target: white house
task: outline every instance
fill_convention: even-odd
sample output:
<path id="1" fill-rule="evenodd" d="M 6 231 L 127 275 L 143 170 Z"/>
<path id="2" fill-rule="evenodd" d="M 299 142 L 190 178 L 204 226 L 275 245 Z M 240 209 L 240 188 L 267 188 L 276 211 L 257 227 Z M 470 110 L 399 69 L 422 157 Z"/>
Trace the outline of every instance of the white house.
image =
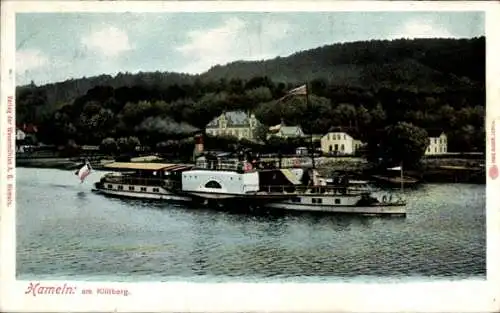
<path id="1" fill-rule="evenodd" d="M 363 144 L 362 142 L 353 138 L 352 136 L 345 132 L 338 131 L 336 132 L 329 132 L 322 137 L 320 141 L 321 147 L 322 152 L 327 153 L 333 153 L 347 155 L 351 155 L 357 152 Z"/>
<path id="2" fill-rule="evenodd" d="M 18 128 L 16 130 L 16 141 L 21 141 L 25 139 L 26 137 L 26 133 L 22 130 Z"/>
<path id="3" fill-rule="evenodd" d="M 426 149 L 425 154 L 426 155 L 433 155 L 446 154 L 447 152 L 447 137 L 445 133 L 440 131 L 441 132 L 438 132 L 428 131 L 429 137 L 429 144 Z"/>
<path id="4" fill-rule="evenodd" d="M 206 127 L 206 133 L 213 136 L 232 136 L 240 139 L 244 138 L 250 140 L 255 140 L 255 130 L 259 123 L 254 114 L 250 114 L 242 111 L 230 111 L 222 113 L 219 117 L 212 120 Z"/>

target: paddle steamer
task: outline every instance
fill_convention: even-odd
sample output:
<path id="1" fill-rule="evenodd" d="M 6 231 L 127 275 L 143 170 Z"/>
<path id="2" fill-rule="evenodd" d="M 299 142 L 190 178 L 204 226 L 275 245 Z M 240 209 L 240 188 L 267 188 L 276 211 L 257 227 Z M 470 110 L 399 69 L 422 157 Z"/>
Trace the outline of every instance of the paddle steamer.
<path id="1" fill-rule="evenodd" d="M 374 196 L 373 191 L 356 184 L 350 184 L 348 180 L 343 180 L 333 183 L 319 176 L 315 168 L 281 168 L 277 166 L 264 168 L 259 161 L 248 156 L 228 157 L 215 156 L 204 152 L 202 141 L 198 140 L 195 149 L 198 155 L 194 165 L 155 163 L 113 163 L 106 166 L 107 169 L 122 172 L 106 174 L 95 186 L 94 191 L 107 195 L 196 203 L 219 208 L 225 207 L 229 210 L 252 209 L 283 210 L 317 212 L 386 215 L 405 215 L 406 202 L 401 199 L 392 199 L 392 195 Z"/>
<path id="2" fill-rule="evenodd" d="M 337 184 L 327 184 L 327 180 L 319 176 L 315 169 L 292 168 L 258 169 L 258 163 L 239 160 L 226 161 L 218 160 L 208 161 L 204 158 L 199 158 L 195 168 L 182 172 L 182 193 L 205 204 L 221 207 L 223 206 L 261 208 L 300 211 L 376 215 L 396 215 L 405 216 L 405 201 L 388 194 L 377 197 L 368 189 L 359 184 L 350 184 L 348 180 L 343 180 Z"/>
<path id="3" fill-rule="evenodd" d="M 105 195 L 121 197 L 149 199 L 179 201 L 191 201 L 191 197 L 183 196 L 174 191 L 180 189 L 181 172 L 192 168 L 193 165 L 157 163 L 114 162 L 110 164 L 105 165 L 103 169 L 113 171 L 104 175 L 99 181 L 95 183 L 93 191 Z"/>

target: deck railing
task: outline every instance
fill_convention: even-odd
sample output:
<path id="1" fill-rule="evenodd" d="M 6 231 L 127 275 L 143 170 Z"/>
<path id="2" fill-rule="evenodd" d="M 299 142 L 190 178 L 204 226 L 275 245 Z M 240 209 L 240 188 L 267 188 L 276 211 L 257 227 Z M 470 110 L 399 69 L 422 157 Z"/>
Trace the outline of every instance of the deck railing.
<path id="1" fill-rule="evenodd" d="M 109 175 L 102 178 L 102 183 L 116 183 L 126 185 L 130 185 L 153 186 L 157 186 L 169 188 L 178 186 L 180 183 L 166 179 L 154 178 L 139 177 L 125 176 L 127 175 L 119 176 L 115 176 Z"/>
<path id="2" fill-rule="evenodd" d="M 297 186 L 287 185 L 264 185 L 266 186 L 261 186 L 260 191 L 271 193 L 296 193 L 319 194 L 317 195 L 326 194 L 351 195 L 359 195 L 363 194 L 370 193 L 370 189 L 365 188 L 353 187 L 331 186 L 307 186 L 301 185 Z"/>
<path id="3" fill-rule="evenodd" d="M 199 168 L 203 169 L 220 170 L 229 170 L 234 171 L 243 169 L 243 162 L 241 161 L 219 161 L 221 160 L 215 161 L 216 160 L 212 161 L 211 160 L 205 161 L 200 160 L 196 162 L 196 167 Z"/>

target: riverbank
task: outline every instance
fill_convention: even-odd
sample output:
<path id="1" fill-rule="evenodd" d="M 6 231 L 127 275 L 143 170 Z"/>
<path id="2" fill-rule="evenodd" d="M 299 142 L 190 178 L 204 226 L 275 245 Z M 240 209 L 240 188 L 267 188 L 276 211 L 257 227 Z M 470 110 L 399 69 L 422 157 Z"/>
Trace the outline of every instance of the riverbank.
<path id="1" fill-rule="evenodd" d="M 484 160 L 475 160 L 455 158 L 448 159 L 423 159 L 420 171 L 414 171 L 409 170 L 404 172 L 404 176 L 415 178 L 421 182 L 438 183 L 473 183 L 482 184 L 486 183 L 486 178 L 484 164 Z M 366 179 L 370 179 L 375 175 L 399 176 L 399 172 L 395 171 L 386 171 L 374 170 L 370 164 L 363 159 L 359 158 L 319 158 L 317 164 L 318 171 L 323 175 L 328 177 L 340 172 Z M 16 167 L 37 168 L 49 168 L 67 170 L 76 170 L 82 165 L 82 158 L 21 158 L 16 160 Z M 104 169 L 104 165 L 114 161 L 113 159 L 105 158 L 90 160 L 92 167 L 97 170 Z M 135 162 L 162 162 L 175 163 L 175 160 L 166 160 L 152 156 L 131 159 Z M 283 165 L 287 166 L 290 160 L 284 160 Z"/>
<path id="2" fill-rule="evenodd" d="M 441 158 L 439 159 L 422 159 L 420 170 L 404 170 L 404 176 L 418 180 L 419 182 L 436 183 L 465 183 L 486 184 L 486 175 L 485 171 L 484 160 L 478 160 L 462 158 Z M 375 169 L 367 162 L 361 159 L 352 160 L 346 159 L 341 160 L 330 160 L 321 162 L 318 169 L 322 175 L 331 176 L 340 172 L 356 176 L 365 179 L 370 179 L 375 175 L 379 176 L 392 177 L 398 178 L 401 173 L 398 171 L 394 171 Z"/>

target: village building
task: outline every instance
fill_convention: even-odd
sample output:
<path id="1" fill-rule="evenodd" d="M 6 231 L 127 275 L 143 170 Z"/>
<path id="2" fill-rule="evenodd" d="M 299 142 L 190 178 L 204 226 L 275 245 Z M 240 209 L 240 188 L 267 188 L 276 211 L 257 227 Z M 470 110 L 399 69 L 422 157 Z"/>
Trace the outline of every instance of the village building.
<path id="1" fill-rule="evenodd" d="M 217 136 L 231 136 L 240 139 L 257 140 L 255 132 L 259 124 L 259 123 L 254 114 L 248 113 L 241 111 L 229 111 L 223 113 L 219 116 L 208 123 L 205 130 L 208 135 Z"/>
<path id="2" fill-rule="evenodd" d="M 269 132 L 267 137 L 269 138 L 273 136 L 286 139 L 287 138 L 301 138 L 306 137 L 301 127 L 299 126 L 289 126 L 285 125 L 284 121 L 282 120 L 280 124 L 273 126 L 269 128 Z"/>
<path id="3" fill-rule="evenodd" d="M 323 153 L 341 155 L 354 155 L 364 145 L 361 141 L 354 138 L 349 133 L 342 131 L 333 131 L 323 135 L 320 141 L 321 145 L 321 150 Z"/>
<path id="4" fill-rule="evenodd" d="M 31 146 L 37 142 L 37 136 L 38 129 L 36 125 L 30 124 L 24 124 L 16 126 L 16 152 L 24 152 Z"/>
<path id="5" fill-rule="evenodd" d="M 448 143 L 447 136 L 443 131 L 439 130 L 427 130 L 428 135 L 429 143 L 425 151 L 425 155 L 437 155 L 446 154 L 448 151 Z"/>
<path id="6" fill-rule="evenodd" d="M 16 142 L 20 142 L 24 141 L 26 137 L 26 133 L 21 129 L 20 128 L 16 128 Z"/>

